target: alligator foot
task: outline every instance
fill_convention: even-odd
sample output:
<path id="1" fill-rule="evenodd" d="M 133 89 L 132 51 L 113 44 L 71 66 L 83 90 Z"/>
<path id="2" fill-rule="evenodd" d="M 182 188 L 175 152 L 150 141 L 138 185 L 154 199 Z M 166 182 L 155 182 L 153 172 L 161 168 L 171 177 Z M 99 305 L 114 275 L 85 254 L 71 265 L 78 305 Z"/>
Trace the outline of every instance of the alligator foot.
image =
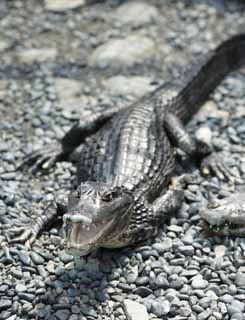
<path id="1" fill-rule="evenodd" d="M 5 234 L 8 242 L 12 243 L 15 242 L 25 242 L 26 247 L 30 247 L 33 242 L 34 242 L 38 235 L 42 230 L 46 229 L 52 225 L 52 224 L 57 223 L 58 219 L 64 215 L 67 211 L 67 207 L 65 203 L 61 202 L 55 203 L 50 203 L 44 210 L 41 215 L 32 220 L 27 223 L 23 223 L 19 225 L 15 226 L 9 230 L 5 231 Z"/>
<path id="2" fill-rule="evenodd" d="M 35 173 L 41 169 L 48 170 L 53 167 L 56 162 L 61 160 L 65 157 L 62 148 L 60 144 L 55 144 L 50 147 L 45 148 L 34 151 L 32 154 L 26 156 L 20 166 L 20 168 L 28 168 L 28 171 Z"/>
<path id="3" fill-rule="evenodd" d="M 217 176 L 219 180 L 226 181 L 233 183 L 240 183 L 241 181 L 240 177 L 230 170 L 230 169 L 224 162 L 221 154 L 215 153 L 211 153 L 211 154 L 207 156 L 202 160 L 201 165 L 201 170 L 204 175 L 213 175 Z"/>
<path id="4" fill-rule="evenodd" d="M 18 226 L 11 229 L 8 233 L 9 238 L 11 243 L 21 242 L 23 243 L 24 242 L 26 247 L 29 248 L 35 240 L 39 232 L 36 229 L 34 225 L 34 227 L 31 225 L 26 225 L 24 226 Z"/>

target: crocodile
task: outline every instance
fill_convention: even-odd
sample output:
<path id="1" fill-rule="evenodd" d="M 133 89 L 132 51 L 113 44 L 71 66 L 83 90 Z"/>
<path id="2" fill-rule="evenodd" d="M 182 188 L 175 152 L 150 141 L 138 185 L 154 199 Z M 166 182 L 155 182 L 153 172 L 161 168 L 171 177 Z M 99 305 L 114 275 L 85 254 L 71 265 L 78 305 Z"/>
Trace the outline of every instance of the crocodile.
<path id="1" fill-rule="evenodd" d="M 66 133 L 60 141 L 35 152 L 26 157 L 23 164 L 33 172 L 50 168 L 58 161 L 69 160 L 74 153 L 78 159 L 77 170 L 77 185 L 62 203 L 52 203 L 29 225 L 13 230 L 12 241 L 33 242 L 41 230 L 62 216 L 66 247 L 75 254 L 86 255 L 99 247 L 117 248 L 133 244 L 156 235 L 162 223 L 181 207 L 184 195 L 183 189 L 169 186 L 176 167 L 176 148 L 182 149 L 193 161 L 199 162 L 201 170 L 216 175 L 221 179 L 234 179 L 232 172 L 224 163 L 220 154 L 211 151 L 211 147 L 191 136 L 186 130 L 184 126 L 199 109 L 227 74 L 245 65 L 245 34 L 240 34 L 230 38 L 211 51 L 186 74 L 178 85 L 160 85 L 153 93 L 146 95 L 133 104 L 124 107 L 112 106 L 96 113 L 86 119 L 82 119 Z M 76 153 L 82 144 L 82 149 Z"/>

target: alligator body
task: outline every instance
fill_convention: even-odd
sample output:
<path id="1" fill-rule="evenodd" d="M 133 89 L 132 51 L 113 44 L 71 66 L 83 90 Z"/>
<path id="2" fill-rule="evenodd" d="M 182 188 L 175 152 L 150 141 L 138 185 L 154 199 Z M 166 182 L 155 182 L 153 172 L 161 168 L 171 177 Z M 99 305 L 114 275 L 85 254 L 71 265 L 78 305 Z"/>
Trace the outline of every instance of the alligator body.
<path id="1" fill-rule="evenodd" d="M 207 55 L 199 65 L 193 67 L 192 71 L 179 87 L 171 87 L 161 86 L 153 93 L 141 99 L 135 104 L 122 108 L 113 107 L 97 114 L 73 127 L 64 137 L 59 144 L 34 153 L 26 159 L 25 164 L 31 165 L 33 172 L 43 167 L 51 167 L 57 160 L 68 159 L 71 154 L 79 145 L 84 144 L 79 157 L 77 173 L 77 189 L 71 192 L 67 204 L 50 205 L 40 217 L 15 240 L 28 240 L 32 242 L 43 227 L 57 218 L 57 214 L 62 214 L 67 241 L 67 247 L 78 251 L 80 255 L 84 255 L 99 247 L 120 247 L 146 239 L 156 234 L 159 226 L 169 215 L 180 207 L 183 199 L 183 191 L 179 189 L 169 189 L 168 186 L 175 167 L 175 150 L 177 146 L 195 160 L 199 160 L 214 173 L 225 178 L 229 178 L 231 174 L 216 154 L 212 153 L 209 147 L 191 138 L 183 126 L 199 108 L 226 75 L 230 72 L 245 65 L 245 34 L 241 34 L 228 40 Z M 90 139 L 86 140 L 89 135 Z"/>

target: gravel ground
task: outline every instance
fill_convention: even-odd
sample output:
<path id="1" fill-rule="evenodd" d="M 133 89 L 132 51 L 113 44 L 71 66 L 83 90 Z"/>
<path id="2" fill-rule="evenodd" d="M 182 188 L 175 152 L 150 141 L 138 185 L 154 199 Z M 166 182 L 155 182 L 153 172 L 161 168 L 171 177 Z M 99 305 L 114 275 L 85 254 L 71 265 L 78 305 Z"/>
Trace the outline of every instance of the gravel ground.
<path id="1" fill-rule="evenodd" d="M 139 245 L 118 250 L 102 250 L 80 259 L 67 255 L 62 249 L 62 240 L 59 227 L 41 234 L 30 251 L 20 244 L 8 244 L 3 232 L 18 221 L 28 221 L 29 217 L 39 215 L 47 202 L 69 191 L 75 171 L 74 166 L 65 162 L 57 164 L 53 170 L 45 175 L 35 176 L 16 169 L 24 155 L 35 149 L 49 144 L 62 136 L 80 116 L 85 117 L 88 113 L 102 105 L 127 104 L 153 89 L 160 83 L 175 81 L 187 66 L 198 57 L 232 34 L 244 30 L 245 25 L 243 1 L 165 1 L 155 0 L 147 2 L 119 1 L 102 1 L 86 4 L 80 0 L 73 0 L 60 2 L 52 0 L 43 2 L 36 0 L 14 1 L 0 0 L 0 109 L 1 113 L 0 128 L 1 135 L 0 152 L 0 319 L 56 319 L 60 320 L 105 319 L 179 319 L 218 320 L 225 319 L 240 320 L 245 319 L 245 239 L 209 237 L 203 233 L 199 223 L 199 208 L 207 203 L 207 193 L 224 197 L 234 190 L 234 186 L 220 181 L 216 178 L 205 180 L 190 160 L 185 170 L 195 172 L 196 180 L 186 189 L 186 199 L 182 209 L 159 233 L 157 237 Z M 229 76 L 218 88 L 202 110 L 189 125 L 189 131 L 208 140 L 216 150 L 223 151 L 228 164 L 244 181 L 245 169 L 245 73 L 241 71 Z"/>

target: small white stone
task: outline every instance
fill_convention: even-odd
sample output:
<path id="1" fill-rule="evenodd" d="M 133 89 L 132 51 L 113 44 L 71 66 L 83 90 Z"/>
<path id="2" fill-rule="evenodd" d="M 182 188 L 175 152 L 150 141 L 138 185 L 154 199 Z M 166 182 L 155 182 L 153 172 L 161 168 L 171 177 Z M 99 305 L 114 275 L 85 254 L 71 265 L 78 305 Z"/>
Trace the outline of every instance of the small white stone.
<path id="1" fill-rule="evenodd" d="M 226 249 L 227 248 L 223 245 L 216 245 L 214 249 L 214 254 L 215 252 L 216 257 L 223 257 L 225 253 Z"/>
<path id="2" fill-rule="evenodd" d="M 83 0 L 45 0 L 45 8 L 48 10 L 56 12 L 60 12 L 71 9 L 74 9 L 81 6 L 85 4 L 85 1 Z"/>
<path id="3" fill-rule="evenodd" d="M 122 66 L 131 66 L 137 62 L 139 63 L 152 56 L 155 50 L 155 45 L 153 41 L 149 38 L 144 36 L 136 35 L 131 35 L 126 38 L 122 39 L 116 39 L 110 40 L 96 48 L 89 59 L 89 64 L 101 68 L 105 68 L 111 66 L 119 67 Z"/>
<path id="4" fill-rule="evenodd" d="M 16 57 L 19 63 L 27 64 L 31 64 L 35 62 L 42 62 L 50 60 L 54 60 L 57 56 L 57 49 L 55 48 L 32 48 L 30 49 L 24 49 L 18 52 L 17 51 Z"/>
<path id="5" fill-rule="evenodd" d="M 153 6 L 149 4 L 142 2 L 134 1 L 125 3 L 118 7 L 118 8 L 115 13 L 115 20 L 122 24 L 131 24 L 135 26 L 139 26 L 154 21 L 158 15 L 158 13 L 157 9 Z"/>
<path id="6" fill-rule="evenodd" d="M 203 127 L 205 126 L 201 127 L 196 131 L 196 136 L 197 140 L 207 143 L 209 145 L 211 144 L 212 134 L 212 133 L 209 127 Z"/>
<path id="7" fill-rule="evenodd" d="M 138 303 L 138 302 L 127 299 L 125 299 L 123 303 L 124 311 L 125 309 L 126 316 L 128 320 L 148 320 L 148 314 L 145 306 L 141 304 Z"/>
<path id="8" fill-rule="evenodd" d="M 66 101 L 79 96 L 82 92 L 82 85 L 80 81 L 71 79 L 61 78 L 56 78 L 55 81 L 55 85 L 56 91 L 58 96 L 61 101 Z"/>
<path id="9" fill-rule="evenodd" d="M 143 77 L 135 76 L 127 77 L 120 75 L 109 78 L 103 82 L 103 84 L 112 94 L 116 95 L 127 96 L 127 95 L 131 96 L 135 98 L 139 98 L 146 94 L 147 93 L 152 91 L 156 88 L 150 84 L 152 80 L 151 78 L 147 77 Z"/>

